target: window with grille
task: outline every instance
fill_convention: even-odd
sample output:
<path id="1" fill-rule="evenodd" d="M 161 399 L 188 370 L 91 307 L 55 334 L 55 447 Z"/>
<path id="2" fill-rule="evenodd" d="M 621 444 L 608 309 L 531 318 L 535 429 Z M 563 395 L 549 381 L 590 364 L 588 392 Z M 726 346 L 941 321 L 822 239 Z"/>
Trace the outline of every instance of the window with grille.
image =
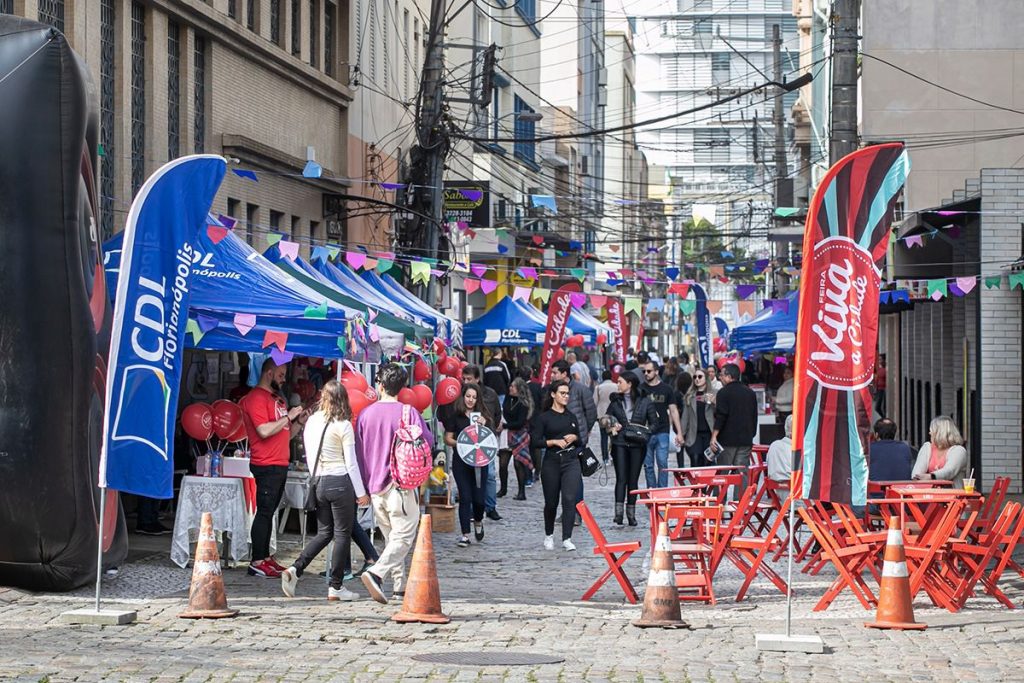
<path id="1" fill-rule="evenodd" d="M 411 96 L 409 89 L 410 60 L 408 51 L 409 45 L 409 10 L 403 10 L 403 42 L 404 46 L 403 63 L 403 84 L 402 88 L 403 96 L 408 100 Z"/>
<path id="2" fill-rule="evenodd" d="M 389 14 L 386 0 L 382 4 L 382 48 L 383 66 L 382 83 L 384 92 L 388 92 L 389 88 L 389 70 L 388 66 L 390 57 L 389 48 L 389 37 L 390 31 Z"/>
<path id="3" fill-rule="evenodd" d="M 249 30 L 254 31 L 256 30 L 256 18 L 258 11 L 257 4 L 257 0 L 247 0 L 247 5 L 246 26 Z"/>
<path id="4" fill-rule="evenodd" d="M 519 114 L 531 113 L 535 110 L 517 95 L 514 98 L 514 137 L 518 140 L 514 144 L 514 156 L 519 159 L 531 165 L 535 164 L 535 151 L 536 143 L 531 139 L 535 137 L 535 122 L 523 120 Z"/>
<path id="5" fill-rule="evenodd" d="M 319 43 L 320 19 L 318 0 L 310 0 L 309 5 L 310 16 L 309 29 L 309 38 L 310 52 L 309 63 L 314 68 L 318 68 L 319 64 L 319 52 L 320 48 Z"/>
<path id="6" fill-rule="evenodd" d="M 252 204 L 246 204 L 246 239 L 249 244 L 253 244 L 254 235 L 257 227 L 259 206 Z"/>
<path id="7" fill-rule="evenodd" d="M 370 79 L 376 81 L 377 76 L 376 53 L 376 26 L 377 22 L 376 9 L 376 0 L 369 0 L 368 30 L 369 34 L 368 47 L 368 55 Z"/>
<path id="8" fill-rule="evenodd" d="M 228 0 L 228 15 L 230 18 L 237 19 L 237 0 Z"/>
<path id="9" fill-rule="evenodd" d="M 357 67 L 360 65 L 363 32 L 362 13 L 362 0 L 352 0 L 355 10 L 355 38 L 356 56 L 354 60 Z"/>
<path id="10" fill-rule="evenodd" d="M 277 45 L 281 45 L 281 4 L 283 0 L 270 0 L 270 36 L 273 43 Z"/>
<path id="11" fill-rule="evenodd" d="M 65 4 L 63 0 L 39 0 L 38 5 L 38 20 L 55 28 L 62 33 L 64 32 Z M 12 6 L 7 12 L 14 12 Z"/>
<path id="12" fill-rule="evenodd" d="M 420 40 L 419 20 L 414 18 L 413 27 L 414 25 L 413 36 L 413 68 L 418 71 L 414 72 L 418 75 L 421 67 L 420 58 Z M 414 87 L 418 87 L 418 78 L 414 77 L 413 81 Z"/>
<path id="13" fill-rule="evenodd" d="M 167 118 L 168 140 L 168 159 L 173 159 L 179 156 L 180 152 L 180 55 L 180 27 L 175 21 L 168 21 L 168 40 L 167 44 L 168 56 Z"/>
<path id="14" fill-rule="evenodd" d="M 194 110 L 194 153 L 201 153 L 205 151 L 206 135 L 206 92 L 207 70 L 207 38 L 196 35 L 195 39 L 194 52 L 194 88 L 193 92 Z"/>
<path id="15" fill-rule="evenodd" d="M 131 8 L 131 189 L 134 197 L 145 180 L 145 136 L 146 132 L 145 111 L 146 106 L 145 51 L 145 6 L 137 0 L 133 0 Z"/>
<path id="16" fill-rule="evenodd" d="M 101 233 L 104 240 L 112 236 L 114 223 L 113 206 L 113 198 L 115 191 L 115 166 L 114 141 L 115 105 L 115 0 L 100 0 L 100 144 L 102 148 L 100 174 Z"/>
<path id="17" fill-rule="evenodd" d="M 0 0 L 0 14 L 13 14 L 13 0 Z"/>
<path id="18" fill-rule="evenodd" d="M 292 0 L 291 11 L 291 54 L 297 57 L 301 55 L 301 17 L 300 4 L 301 0 Z"/>
<path id="19" fill-rule="evenodd" d="M 273 210 L 270 210 L 269 215 L 270 225 L 270 229 L 277 232 L 281 232 L 281 222 L 284 214 L 281 212 Z"/>
<path id="20" fill-rule="evenodd" d="M 337 9 L 335 3 L 330 0 L 325 1 L 324 26 L 324 65 L 325 73 L 329 76 L 334 76 L 336 69 L 336 35 Z"/>

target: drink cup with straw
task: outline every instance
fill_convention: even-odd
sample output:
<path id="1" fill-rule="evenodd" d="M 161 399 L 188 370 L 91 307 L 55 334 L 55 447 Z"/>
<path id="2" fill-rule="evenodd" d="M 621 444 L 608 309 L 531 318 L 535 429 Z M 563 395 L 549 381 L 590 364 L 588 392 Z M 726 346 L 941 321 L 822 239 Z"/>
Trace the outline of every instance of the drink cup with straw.
<path id="1" fill-rule="evenodd" d="M 973 467 L 969 473 L 968 477 L 963 480 L 964 485 L 964 489 L 966 493 L 975 493 L 975 480 L 973 476 Z"/>

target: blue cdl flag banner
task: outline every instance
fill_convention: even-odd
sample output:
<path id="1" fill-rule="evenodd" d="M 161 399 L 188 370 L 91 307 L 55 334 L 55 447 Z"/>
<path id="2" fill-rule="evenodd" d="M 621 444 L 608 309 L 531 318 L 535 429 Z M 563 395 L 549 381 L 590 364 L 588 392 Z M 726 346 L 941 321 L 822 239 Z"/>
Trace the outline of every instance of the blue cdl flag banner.
<path id="1" fill-rule="evenodd" d="M 206 225 L 208 212 L 227 168 L 224 158 L 213 155 L 194 155 L 170 161 L 154 173 L 139 190 L 127 217 L 114 310 L 104 421 L 104 439 L 99 472 L 100 487 L 156 498 L 172 497 L 174 426 L 188 312 L 195 238 Z"/>
<path id="2" fill-rule="evenodd" d="M 707 306 L 707 295 L 703 287 L 693 282 L 689 288 L 695 293 L 697 330 L 698 353 L 701 366 L 705 368 L 713 364 L 713 358 L 711 332 L 711 316 Z"/>

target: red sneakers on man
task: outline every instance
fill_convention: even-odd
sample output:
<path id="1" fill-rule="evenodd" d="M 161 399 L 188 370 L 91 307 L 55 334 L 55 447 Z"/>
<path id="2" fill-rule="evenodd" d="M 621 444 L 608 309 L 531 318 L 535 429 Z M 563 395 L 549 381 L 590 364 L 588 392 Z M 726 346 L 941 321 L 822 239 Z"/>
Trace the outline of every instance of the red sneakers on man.
<path id="1" fill-rule="evenodd" d="M 249 564 L 248 570 L 249 576 L 258 576 L 264 578 L 279 578 L 282 572 L 279 570 L 267 560 L 260 560 Z"/>
<path id="2" fill-rule="evenodd" d="M 284 572 L 287 568 L 277 562 L 275 557 L 271 556 L 271 557 L 267 558 L 266 562 L 268 563 L 280 572 Z"/>

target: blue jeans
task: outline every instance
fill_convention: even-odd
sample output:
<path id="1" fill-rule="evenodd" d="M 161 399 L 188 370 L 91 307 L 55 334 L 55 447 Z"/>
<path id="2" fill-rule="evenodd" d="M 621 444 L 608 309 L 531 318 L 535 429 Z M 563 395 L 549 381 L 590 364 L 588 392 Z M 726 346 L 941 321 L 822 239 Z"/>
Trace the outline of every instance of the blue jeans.
<path id="1" fill-rule="evenodd" d="M 497 457 L 492 460 L 487 468 L 487 478 L 485 492 L 485 509 L 488 511 L 496 510 L 497 500 L 497 485 L 496 481 L 497 461 Z"/>
<path id="2" fill-rule="evenodd" d="M 668 475 L 665 470 L 668 466 L 669 442 L 669 432 L 652 434 L 648 443 L 644 465 L 647 488 L 668 487 Z M 657 463 L 657 475 L 655 467 Z"/>

